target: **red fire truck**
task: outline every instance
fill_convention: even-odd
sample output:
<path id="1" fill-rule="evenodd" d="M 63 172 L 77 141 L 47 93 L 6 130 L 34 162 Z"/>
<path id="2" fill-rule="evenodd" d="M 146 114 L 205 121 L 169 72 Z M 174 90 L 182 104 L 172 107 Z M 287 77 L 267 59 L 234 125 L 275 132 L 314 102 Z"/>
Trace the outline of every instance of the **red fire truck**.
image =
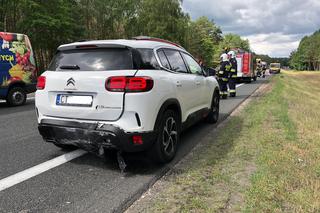
<path id="1" fill-rule="evenodd" d="M 250 83 L 253 79 L 255 82 L 257 77 L 256 74 L 254 64 L 254 59 L 253 61 L 254 56 L 253 53 L 242 51 L 238 51 L 237 56 L 238 72 L 237 76 L 239 81 L 242 81 Z"/>

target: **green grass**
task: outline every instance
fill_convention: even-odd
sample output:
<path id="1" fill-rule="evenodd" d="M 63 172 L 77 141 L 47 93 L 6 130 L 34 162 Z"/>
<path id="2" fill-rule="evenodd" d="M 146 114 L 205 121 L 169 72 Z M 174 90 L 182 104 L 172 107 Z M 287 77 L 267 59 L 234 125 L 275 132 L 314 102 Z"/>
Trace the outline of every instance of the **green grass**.
<path id="1" fill-rule="evenodd" d="M 208 141 L 181 165 L 158 186 L 157 190 L 152 193 L 151 198 L 147 199 L 128 212 L 218 212 L 222 211 L 237 212 L 320 212 L 320 95 L 320 73 L 304 72 L 284 72 L 271 80 L 272 90 L 254 100 L 238 115 L 232 117 L 220 133 L 210 133 L 204 141 Z"/>

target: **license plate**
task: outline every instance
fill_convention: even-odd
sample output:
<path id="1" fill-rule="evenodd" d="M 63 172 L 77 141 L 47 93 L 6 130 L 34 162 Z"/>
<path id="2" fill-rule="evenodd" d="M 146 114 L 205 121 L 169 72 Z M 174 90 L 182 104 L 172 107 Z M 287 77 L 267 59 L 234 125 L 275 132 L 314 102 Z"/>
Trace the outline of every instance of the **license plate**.
<path id="1" fill-rule="evenodd" d="M 92 106 L 93 98 L 92 96 L 69 95 L 59 94 L 58 93 L 56 100 L 56 105 L 71 106 L 89 107 L 91 107 Z"/>

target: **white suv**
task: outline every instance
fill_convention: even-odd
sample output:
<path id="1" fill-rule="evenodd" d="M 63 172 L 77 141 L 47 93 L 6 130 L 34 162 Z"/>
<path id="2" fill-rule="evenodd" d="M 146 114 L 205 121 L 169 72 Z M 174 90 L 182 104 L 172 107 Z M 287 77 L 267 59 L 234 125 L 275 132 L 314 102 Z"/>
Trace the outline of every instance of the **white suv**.
<path id="1" fill-rule="evenodd" d="M 178 45 L 164 40 L 152 38 L 138 38 L 131 40 L 87 41 L 61 45 L 58 49 L 47 71 L 42 74 L 38 80 L 35 103 L 40 133 L 46 142 L 51 142 L 62 148 L 79 147 L 86 150 L 102 154 L 104 149 L 108 148 L 128 152 L 135 152 L 148 150 L 158 162 L 169 162 L 175 155 L 179 141 L 179 135 L 181 131 L 196 122 L 205 119 L 210 123 L 217 122 L 219 114 L 219 87 L 215 78 L 206 74 L 191 55 L 184 49 Z"/>

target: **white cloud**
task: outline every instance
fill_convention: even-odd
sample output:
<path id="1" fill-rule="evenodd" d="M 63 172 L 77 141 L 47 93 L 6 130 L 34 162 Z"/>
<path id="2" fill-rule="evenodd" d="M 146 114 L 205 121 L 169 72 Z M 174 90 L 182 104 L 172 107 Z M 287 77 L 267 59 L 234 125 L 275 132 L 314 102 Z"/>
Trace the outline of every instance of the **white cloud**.
<path id="1" fill-rule="evenodd" d="M 299 39 L 298 41 L 296 37 L 300 35 L 286 35 L 279 33 L 273 33 L 269 34 L 258 34 L 242 37 L 249 40 L 253 51 L 260 54 L 264 54 L 275 57 L 287 57 L 291 52 L 297 48 L 299 44 Z"/>
<path id="2" fill-rule="evenodd" d="M 192 18 L 197 18 L 201 16 L 206 16 L 215 21 L 222 29 L 224 33 L 236 33 L 248 38 L 256 44 L 251 44 L 254 50 L 260 53 L 267 53 L 272 56 L 287 56 L 297 46 L 297 42 L 305 35 L 312 33 L 320 28 L 320 0 L 236 0 L 221 1 L 215 0 L 183 0 L 183 7 L 186 12 L 190 13 Z"/>

